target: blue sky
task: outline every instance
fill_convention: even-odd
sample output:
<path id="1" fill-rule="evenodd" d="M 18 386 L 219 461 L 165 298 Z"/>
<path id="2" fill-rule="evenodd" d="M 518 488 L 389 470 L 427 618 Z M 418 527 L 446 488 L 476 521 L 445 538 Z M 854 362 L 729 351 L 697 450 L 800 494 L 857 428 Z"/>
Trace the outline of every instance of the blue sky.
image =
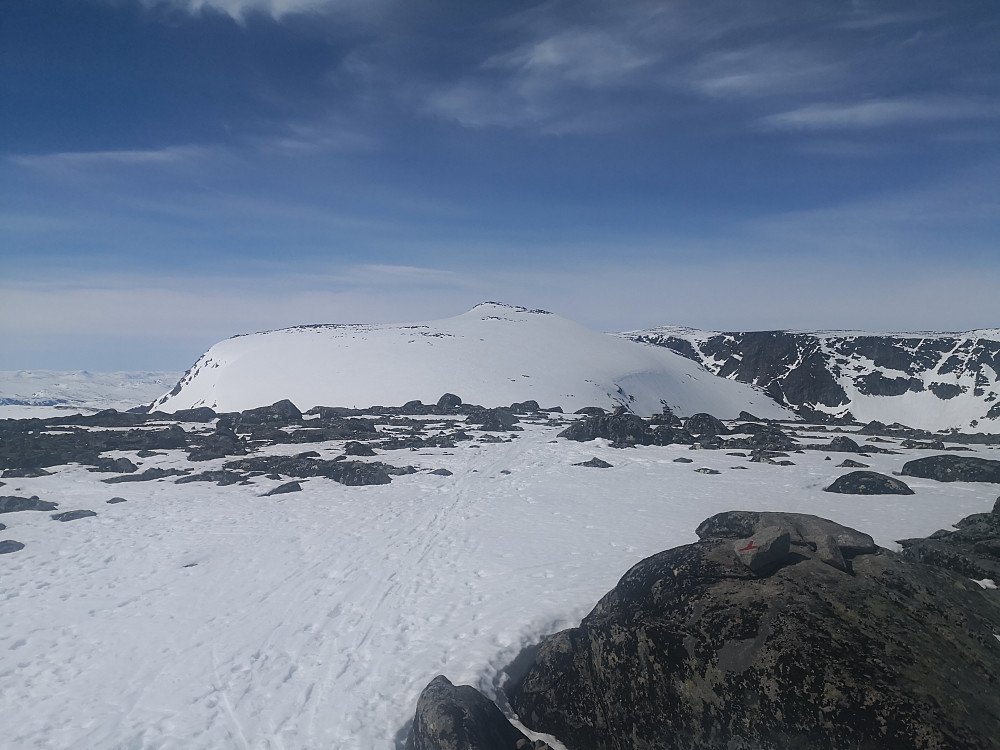
<path id="1" fill-rule="evenodd" d="M 487 298 L 549 309 L 602 331 L 677 324 L 714 329 L 829 328 L 958 330 L 1000 326 L 1000 12 L 996 0 L 713 0 L 502 2 L 447 0 L 3 0 L 0 20 L 0 368 L 183 369 L 216 340 L 236 333 L 313 322 L 407 321 L 451 316 Z"/>

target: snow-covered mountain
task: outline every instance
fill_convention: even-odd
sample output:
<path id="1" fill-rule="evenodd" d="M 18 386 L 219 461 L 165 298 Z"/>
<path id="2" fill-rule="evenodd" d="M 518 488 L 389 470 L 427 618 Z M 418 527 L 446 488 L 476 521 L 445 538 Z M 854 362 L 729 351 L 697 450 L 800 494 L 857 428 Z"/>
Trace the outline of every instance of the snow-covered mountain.
<path id="1" fill-rule="evenodd" d="M 17 418 L 31 416 L 47 416 L 51 414 L 64 414 L 69 411 L 86 412 L 109 408 L 126 409 L 145 403 L 161 394 L 169 384 L 175 382 L 180 373 L 148 371 L 136 372 L 111 372 L 28 370 L 0 371 L 0 418 Z"/>
<path id="2" fill-rule="evenodd" d="M 706 411 L 722 418 L 735 418 L 743 409 L 765 418 L 789 417 L 789 413 L 753 387 L 716 377 L 700 366 L 662 347 L 649 346 L 602 334 L 551 313 L 487 302 L 456 318 L 410 324 L 332 325 L 303 326 L 230 338 L 211 347 L 170 391 L 152 404 L 154 409 L 170 412 L 203 405 L 225 412 L 248 409 L 287 398 L 303 409 L 319 405 L 357 407 L 400 404 L 416 399 L 432 404 L 445 392 L 455 393 L 466 401 L 492 407 L 535 399 L 543 407 L 559 406 L 569 412 L 585 406 L 613 407 L 622 403 L 641 416 L 660 412 L 665 403 L 681 416 Z"/>
<path id="3" fill-rule="evenodd" d="M 1000 328 L 958 333 L 911 333 L 877 334 L 847 331 L 812 332 L 802 331 L 716 332 L 669 326 L 624 333 L 620 336 L 636 342 L 659 345 L 683 355 L 723 377 L 758 386 L 768 395 L 807 417 L 826 415 L 836 417 L 852 416 L 859 421 L 899 422 L 925 430 L 957 429 L 990 433 L 1000 432 Z"/>

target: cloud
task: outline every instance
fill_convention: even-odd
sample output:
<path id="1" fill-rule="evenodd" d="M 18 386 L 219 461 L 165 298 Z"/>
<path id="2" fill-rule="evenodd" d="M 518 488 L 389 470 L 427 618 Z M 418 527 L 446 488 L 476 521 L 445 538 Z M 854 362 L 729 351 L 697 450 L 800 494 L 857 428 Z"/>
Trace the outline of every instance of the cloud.
<path id="1" fill-rule="evenodd" d="M 760 128 L 770 130 L 792 130 L 809 131 L 832 130 L 866 130 L 886 127 L 983 119 L 1000 118 L 1000 107 L 998 103 L 955 98 L 898 98 L 894 99 L 882 99 L 853 103 L 829 103 L 815 104 L 761 118 L 758 122 Z"/>
<path id="2" fill-rule="evenodd" d="M 180 8 L 193 14 L 211 10 L 225 14 L 238 21 L 242 21 L 251 13 L 263 13 L 278 19 L 290 15 L 314 12 L 345 12 L 356 14 L 368 13 L 375 7 L 386 4 L 387 0 L 140 0 L 149 7 L 165 4 Z"/>
<path id="3" fill-rule="evenodd" d="M 823 60 L 813 51 L 776 48 L 772 45 L 757 45 L 752 47 L 708 53 L 692 64 L 691 83 L 696 90 L 710 97 L 727 98 L 750 98 L 807 93 L 829 90 L 833 85 L 842 84 L 847 72 L 841 63 Z"/>
<path id="4" fill-rule="evenodd" d="M 133 150 L 78 152 L 62 152 L 34 155 L 9 155 L 8 160 L 17 165 L 31 169 L 53 173 L 62 173 L 107 168 L 138 168 L 172 166 L 194 163 L 217 153 L 209 149 L 196 146 L 175 146 L 149 150 Z"/>

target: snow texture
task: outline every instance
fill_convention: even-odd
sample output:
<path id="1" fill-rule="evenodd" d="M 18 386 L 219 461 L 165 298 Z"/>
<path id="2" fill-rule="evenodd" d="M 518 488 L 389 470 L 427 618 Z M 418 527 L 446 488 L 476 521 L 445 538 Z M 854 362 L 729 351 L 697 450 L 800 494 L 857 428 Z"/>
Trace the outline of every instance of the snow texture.
<path id="1" fill-rule="evenodd" d="M 406 325 L 326 325 L 298 327 L 232 338 L 217 344 L 206 352 L 170 393 L 156 401 L 154 408 L 169 412 L 206 405 L 220 411 L 244 410 L 288 398 L 303 410 L 319 405 L 363 408 L 374 405 L 399 405 L 415 398 L 433 404 L 447 390 L 468 402 L 493 407 L 534 399 L 543 407 L 561 406 L 566 412 L 593 405 L 610 408 L 623 403 L 640 416 L 660 412 L 665 402 L 682 416 L 704 411 L 725 418 L 735 418 L 742 409 L 762 417 L 783 418 L 790 414 L 752 387 L 713 376 L 702 367 L 670 351 L 601 334 L 553 314 L 487 302 L 451 319 Z"/>

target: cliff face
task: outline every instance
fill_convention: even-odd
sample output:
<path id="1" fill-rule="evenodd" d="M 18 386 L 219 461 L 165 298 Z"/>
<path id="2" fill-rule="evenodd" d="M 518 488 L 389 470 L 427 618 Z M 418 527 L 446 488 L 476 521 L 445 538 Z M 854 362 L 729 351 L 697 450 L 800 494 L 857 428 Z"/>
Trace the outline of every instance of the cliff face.
<path id="1" fill-rule="evenodd" d="M 629 340 L 668 348 L 701 364 L 713 374 L 757 386 L 770 397 L 807 418 L 851 418 L 861 421 L 897 422 L 928 430 L 956 429 L 1000 433 L 1000 331 L 995 329 L 956 334 L 929 333 L 875 334 L 855 332 L 795 332 L 789 331 L 709 332 L 677 327 L 663 327 L 620 334 Z"/>

